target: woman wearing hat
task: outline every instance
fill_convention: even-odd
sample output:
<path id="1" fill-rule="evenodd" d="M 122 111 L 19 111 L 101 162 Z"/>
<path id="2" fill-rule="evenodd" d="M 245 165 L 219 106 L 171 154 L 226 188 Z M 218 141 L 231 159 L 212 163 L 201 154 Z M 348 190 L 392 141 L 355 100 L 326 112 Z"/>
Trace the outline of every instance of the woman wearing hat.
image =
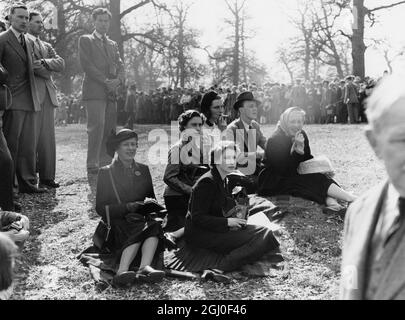
<path id="1" fill-rule="evenodd" d="M 342 200 L 350 203 L 354 201 L 355 197 L 345 191 L 333 180 L 321 173 L 299 175 L 297 171 L 299 164 L 312 158 L 308 137 L 303 128 L 305 113 L 302 109 L 294 107 L 288 109 L 282 114 L 276 130 L 267 142 L 264 162 L 265 162 L 266 169 L 261 172 L 259 179 L 259 194 L 263 196 L 286 195 L 290 195 L 314 201 L 320 204 L 325 204 L 330 211 L 339 212 L 345 210 L 336 200 Z"/>
<path id="2" fill-rule="evenodd" d="M 166 228 L 169 232 L 165 234 L 166 239 L 171 246 L 176 246 L 176 240 L 184 235 L 184 222 L 193 185 L 205 173 L 209 170 L 208 166 L 203 165 L 202 151 L 200 147 L 202 137 L 201 132 L 205 117 L 195 110 L 189 110 L 179 116 L 179 126 L 181 134 L 181 138 L 177 143 L 173 145 L 169 152 L 168 163 L 163 178 L 166 185 L 164 196 L 165 204 L 168 211 L 168 220 Z"/>
<path id="3" fill-rule="evenodd" d="M 119 132 L 110 136 L 107 142 L 107 152 L 113 159 L 111 165 L 101 168 L 98 175 L 96 198 L 96 211 L 106 223 L 108 210 L 111 222 L 112 241 L 107 242 L 108 249 L 117 255 L 119 266 L 113 282 L 116 286 L 128 286 L 136 280 L 143 280 L 147 282 L 161 281 L 165 273 L 150 267 L 155 256 L 163 249 L 161 244 L 162 230 L 160 223 L 154 220 L 149 220 L 141 214 L 144 201 L 148 198 L 155 198 L 151 175 L 148 167 L 134 160 L 138 145 L 138 136 L 133 130 L 124 129 Z M 137 273 L 129 270 L 138 253 L 141 253 L 141 261 Z"/>

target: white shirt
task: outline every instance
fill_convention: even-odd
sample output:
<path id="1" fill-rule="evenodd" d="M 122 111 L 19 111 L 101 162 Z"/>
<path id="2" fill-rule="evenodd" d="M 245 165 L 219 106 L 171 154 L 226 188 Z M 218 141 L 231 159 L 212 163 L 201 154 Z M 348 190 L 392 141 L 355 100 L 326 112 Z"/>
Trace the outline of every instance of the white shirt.
<path id="1" fill-rule="evenodd" d="M 249 128 L 251 125 L 252 124 L 248 124 L 241 119 L 241 121 L 243 124 L 245 128 L 246 132 L 249 132 Z"/>
<path id="2" fill-rule="evenodd" d="M 16 30 L 11 26 L 10 29 L 16 37 L 19 43 L 21 43 L 20 40 L 20 36 L 22 33 Z"/>

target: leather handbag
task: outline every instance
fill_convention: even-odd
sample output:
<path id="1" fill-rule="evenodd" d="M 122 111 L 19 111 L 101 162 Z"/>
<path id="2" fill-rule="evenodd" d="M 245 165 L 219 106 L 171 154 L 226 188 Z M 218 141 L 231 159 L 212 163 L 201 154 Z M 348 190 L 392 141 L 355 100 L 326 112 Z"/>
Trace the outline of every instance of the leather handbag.
<path id="1" fill-rule="evenodd" d="M 95 232 L 93 236 L 93 242 L 96 247 L 100 250 L 102 250 L 106 249 L 106 244 L 110 241 L 111 225 L 109 208 L 108 204 L 105 208 L 106 212 L 106 220 L 108 221 L 104 222 L 105 221 L 101 220 L 100 221 L 96 228 Z M 116 197 L 119 204 L 121 204 L 121 200 L 117 191 L 114 180 L 112 175 L 111 168 L 109 168 L 109 174 L 112 186 Z"/>
<path id="2" fill-rule="evenodd" d="M 104 250 L 108 241 L 109 241 L 110 237 L 111 228 L 110 219 L 109 206 L 106 206 L 106 213 L 107 223 L 102 220 L 100 220 L 100 221 L 96 228 L 95 232 L 93 236 L 93 242 L 95 246 L 96 247 L 100 250 Z"/>

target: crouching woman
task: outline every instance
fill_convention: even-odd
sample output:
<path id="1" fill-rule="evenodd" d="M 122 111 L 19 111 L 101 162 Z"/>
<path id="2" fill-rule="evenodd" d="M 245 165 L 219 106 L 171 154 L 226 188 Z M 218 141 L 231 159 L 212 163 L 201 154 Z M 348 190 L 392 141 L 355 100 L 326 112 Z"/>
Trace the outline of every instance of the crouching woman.
<path id="1" fill-rule="evenodd" d="M 146 282 L 156 282 L 162 280 L 165 275 L 164 271 L 156 270 L 151 266 L 154 256 L 163 250 L 162 241 L 162 229 L 160 223 L 142 214 L 142 205 L 146 198 L 155 198 L 151 175 L 148 166 L 139 163 L 134 160 L 138 144 L 138 135 L 132 130 L 124 129 L 109 138 L 107 142 L 107 152 L 113 159 L 111 165 L 101 168 L 98 175 L 96 198 L 96 211 L 106 223 L 108 212 L 111 223 L 111 233 L 113 241 L 108 241 L 107 246 L 110 251 L 116 254 L 119 265 L 117 273 L 113 280 L 113 284 L 120 287 L 130 285 L 137 280 L 142 280 Z M 132 263 L 141 249 L 141 262 L 137 272 L 129 270 Z"/>
<path id="2" fill-rule="evenodd" d="M 224 256 L 215 269 L 207 270 L 216 280 L 225 272 L 236 270 L 243 265 L 251 263 L 260 258 L 266 253 L 279 247 L 279 244 L 269 229 L 261 226 L 247 225 L 247 220 L 235 218 L 226 218 L 229 207 L 229 201 L 232 201 L 224 186 L 225 177 L 236 170 L 237 158 L 239 151 L 234 142 L 222 141 L 211 152 L 211 171 L 202 176 L 193 188 L 189 205 L 189 210 L 186 217 L 185 230 L 185 239 L 189 245 L 214 251 Z"/>

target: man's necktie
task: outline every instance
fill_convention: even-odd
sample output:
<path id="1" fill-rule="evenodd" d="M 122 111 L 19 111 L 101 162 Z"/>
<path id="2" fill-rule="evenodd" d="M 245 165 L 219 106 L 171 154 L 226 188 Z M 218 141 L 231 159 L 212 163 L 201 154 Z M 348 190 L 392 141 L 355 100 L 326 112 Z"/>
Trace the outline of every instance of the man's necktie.
<path id="1" fill-rule="evenodd" d="M 21 32 L 20 37 L 20 43 L 23 48 L 23 49 L 26 53 L 27 49 L 26 51 L 27 48 L 26 47 L 25 38 L 23 34 Z"/>
<path id="2" fill-rule="evenodd" d="M 106 54 L 108 56 L 107 38 L 104 34 L 102 37 L 103 46 Z"/>

